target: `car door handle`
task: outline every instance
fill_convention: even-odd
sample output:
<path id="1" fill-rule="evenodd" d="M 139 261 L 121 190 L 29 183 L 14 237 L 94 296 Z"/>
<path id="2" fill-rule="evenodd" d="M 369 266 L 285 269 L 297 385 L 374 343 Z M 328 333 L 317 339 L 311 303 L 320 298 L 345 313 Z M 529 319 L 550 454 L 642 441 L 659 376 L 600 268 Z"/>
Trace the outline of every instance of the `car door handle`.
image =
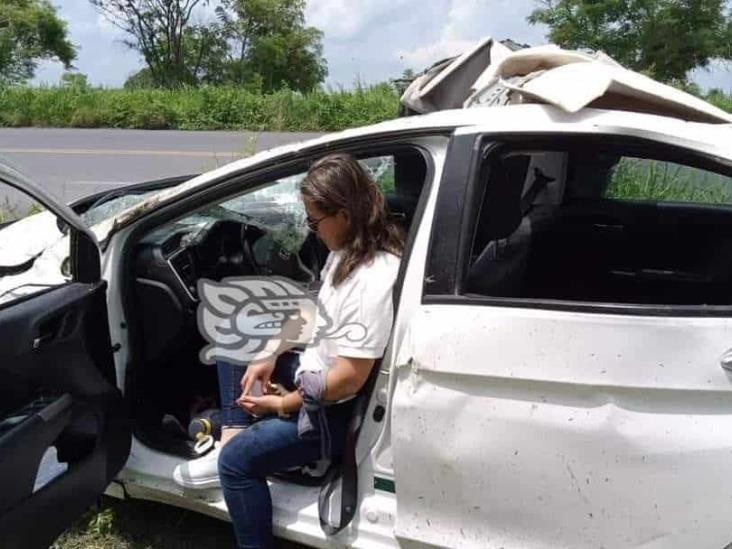
<path id="1" fill-rule="evenodd" d="M 729 349 L 724 353 L 720 359 L 720 365 L 724 370 L 732 372 L 732 349 Z"/>
<path id="2" fill-rule="evenodd" d="M 32 340 L 32 349 L 37 350 L 55 340 L 63 334 L 67 334 L 76 321 L 77 317 L 73 311 L 66 311 L 57 313 L 46 319 L 38 325 L 37 332 L 38 335 Z"/>
<path id="3" fill-rule="evenodd" d="M 47 333 L 39 336 L 34 338 L 32 344 L 32 348 L 35 350 L 39 349 L 54 339 L 55 335 L 54 333 Z"/>
<path id="4" fill-rule="evenodd" d="M 61 326 L 64 320 L 63 316 L 59 316 L 48 321 L 41 325 L 38 330 L 38 335 L 32 340 L 32 349 L 37 350 L 56 339 L 60 332 Z"/>

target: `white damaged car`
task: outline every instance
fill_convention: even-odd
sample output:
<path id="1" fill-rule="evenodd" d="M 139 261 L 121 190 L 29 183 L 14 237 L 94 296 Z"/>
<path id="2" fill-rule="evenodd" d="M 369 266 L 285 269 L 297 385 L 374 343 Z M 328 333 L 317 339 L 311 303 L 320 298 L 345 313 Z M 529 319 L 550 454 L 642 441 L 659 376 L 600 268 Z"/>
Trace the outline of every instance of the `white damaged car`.
<path id="1" fill-rule="evenodd" d="M 0 227 L 0 530 L 3 547 L 45 547 L 101 494 L 165 502 L 225 519 L 229 516 L 220 490 L 187 491 L 172 481 L 173 468 L 196 454 L 183 426 L 207 402 L 216 404 L 216 371 L 198 361 L 205 342 L 196 326 L 197 281 L 239 275 L 283 276 L 305 285 L 315 284 L 326 254 L 322 245 L 302 228 L 304 213 L 296 190 L 310 163 L 327 152 L 348 151 L 364 162 L 384 188 L 392 214 L 401 220 L 409 235 L 395 294 L 395 320 L 390 346 L 359 399 L 343 463 L 294 471 L 271 479 L 276 535 L 317 547 L 653 547 L 726 546 L 732 539 L 727 519 L 732 511 L 732 430 L 732 285 L 732 116 L 698 99 L 622 68 L 607 57 L 546 47 L 517 50 L 487 39 L 466 54 L 433 67 L 413 83 L 402 98 L 407 117 L 268 151 L 184 181 L 168 181 L 75 205 L 86 221 L 9 167 L 0 170 L 0 184 L 46 210 Z"/>

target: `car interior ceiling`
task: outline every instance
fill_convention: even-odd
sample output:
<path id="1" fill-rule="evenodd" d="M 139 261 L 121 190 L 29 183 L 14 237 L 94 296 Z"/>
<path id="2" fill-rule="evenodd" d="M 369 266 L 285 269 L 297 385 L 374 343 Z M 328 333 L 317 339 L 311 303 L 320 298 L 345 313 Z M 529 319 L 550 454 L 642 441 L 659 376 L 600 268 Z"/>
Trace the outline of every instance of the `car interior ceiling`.
<path id="1" fill-rule="evenodd" d="M 678 305 L 732 305 L 732 248 L 728 244 L 732 234 L 732 209 L 730 205 L 606 198 L 604 194 L 609 178 L 620 157 L 606 154 L 575 153 L 566 152 L 566 180 L 560 193 L 547 200 L 546 195 L 561 181 L 541 180 L 543 171 L 528 167 L 536 153 L 506 155 L 491 164 L 476 226 L 470 266 L 465 281 L 465 293 L 508 298 L 635 304 Z M 527 201 L 527 191 L 533 187 L 537 194 Z"/>
<path id="2" fill-rule="evenodd" d="M 315 234 L 310 233 L 296 254 L 290 254 L 272 242 L 262 227 L 227 219 L 217 222 L 200 242 L 189 242 L 184 234 L 176 234 L 162 242 L 152 242 L 145 238 L 157 228 L 143 234 L 134 249 L 131 291 L 129 297 L 130 323 L 135 323 L 136 329 L 130 330 L 133 365 L 128 370 L 126 389 L 131 401 L 135 435 L 148 446 L 183 457 L 194 457 L 193 444 L 186 432 L 190 419 L 203 411 L 219 407 L 216 368 L 199 362 L 199 353 L 206 343 L 198 329 L 196 314 L 198 304 L 195 292 L 197 279 L 203 278 L 218 280 L 228 276 L 249 275 L 280 275 L 317 288 L 319 273 L 329 252 Z M 394 189 L 385 196 L 391 216 L 408 232 L 427 172 L 425 159 L 419 151 L 405 150 L 393 155 L 394 169 Z"/>

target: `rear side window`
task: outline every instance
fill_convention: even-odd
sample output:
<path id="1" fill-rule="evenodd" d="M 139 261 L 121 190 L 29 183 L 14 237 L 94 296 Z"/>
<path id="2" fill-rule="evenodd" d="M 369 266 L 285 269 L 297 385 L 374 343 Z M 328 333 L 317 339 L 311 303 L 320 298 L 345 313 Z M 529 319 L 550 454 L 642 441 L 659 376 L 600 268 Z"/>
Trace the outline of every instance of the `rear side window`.
<path id="1" fill-rule="evenodd" d="M 575 150 L 512 150 L 491 155 L 481 171 L 481 189 L 462 293 L 525 300 L 589 302 L 619 304 L 694 305 L 731 305 L 732 297 L 732 179 L 722 166 L 716 169 L 664 158 L 582 147 L 581 153 Z"/>
<path id="2" fill-rule="evenodd" d="M 572 182 L 570 196 L 583 197 L 590 197 L 599 190 L 603 198 L 634 201 L 654 201 L 717 205 L 722 204 L 732 204 L 732 178 L 726 175 L 671 161 L 601 153 L 589 154 L 585 153 L 581 159 L 578 154 L 573 157 L 576 176 Z"/>

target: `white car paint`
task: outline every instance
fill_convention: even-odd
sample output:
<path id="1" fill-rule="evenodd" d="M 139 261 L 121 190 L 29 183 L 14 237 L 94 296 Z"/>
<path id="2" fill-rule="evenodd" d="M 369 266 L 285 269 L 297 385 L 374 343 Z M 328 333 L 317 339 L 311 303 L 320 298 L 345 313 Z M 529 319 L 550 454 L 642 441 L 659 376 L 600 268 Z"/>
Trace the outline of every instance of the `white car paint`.
<path id="1" fill-rule="evenodd" d="M 704 539 L 704 546 L 721 547 L 729 542 L 728 516 L 732 483 L 727 474 L 732 447 L 732 435 L 726 427 L 732 420 L 732 379 L 719 365 L 719 358 L 730 345 L 731 319 L 634 317 L 481 306 L 435 306 L 422 307 L 412 320 L 411 365 L 400 370 L 393 401 L 393 432 L 398 508 L 396 536 L 445 546 L 486 547 L 486 541 L 505 547 L 670 547 L 683 547 Z M 456 543 L 456 524 L 466 533 L 460 544 Z M 435 329 L 436 322 L 451 329 Z"/>
<path id="2" fill-rule="evenodd" d="M 601 52 L 592 54 L 578 51 L 564 50 L 554 45 L 547 45 L 512 52 L 490 66 L 481 77 L 483 87 L 477 88 L 465 102 L 465 108 L 483 105 L 535 102 L 554 105 L 566 112 L 573 113 L 592 105 L 604 108 L 602 101 L 612 104 L 621 104 L 623 109 L 647 113 L 668 114 L 688 120 L 707 122 L 732 122 L 732 115 L 698 98 L 671 86 L 660 83 L 646 76 L 625 68 Z"/>
<path id="3" fill-rule="evenodd" d="M 47 210 L 21 219 L 4 228 L 0 234 L 0 255 L 3 265 L 21 265 L 38 254 L 38 257 L 30 270 L 18 274 L 0 277 L 0 304 L 37 291 L 37 285 L 53 286 L 64 283 L 67 279 L 62 273 L 61 268 L 63 261 L 69 254 L 69 241 L 58 228 L 56 216 Z"/>
<path id="4" fill-rule="evenodd" d="M 459 56 L 439 63 L 418 76 L 405 91 L 400 101 L 408 109 L 421 114 L 450 109 L 530 103 L 550 104 L 572 114 L 589 107 L 620 109 L 637 112 L 661 114 L 701 122 L 732 122 L 732 115 L 692 95 L 625 68 L 602 52 L 567 50 L 554 45 L 522 48 L 514 51 L 502 43 L 487 37 Z"/>

